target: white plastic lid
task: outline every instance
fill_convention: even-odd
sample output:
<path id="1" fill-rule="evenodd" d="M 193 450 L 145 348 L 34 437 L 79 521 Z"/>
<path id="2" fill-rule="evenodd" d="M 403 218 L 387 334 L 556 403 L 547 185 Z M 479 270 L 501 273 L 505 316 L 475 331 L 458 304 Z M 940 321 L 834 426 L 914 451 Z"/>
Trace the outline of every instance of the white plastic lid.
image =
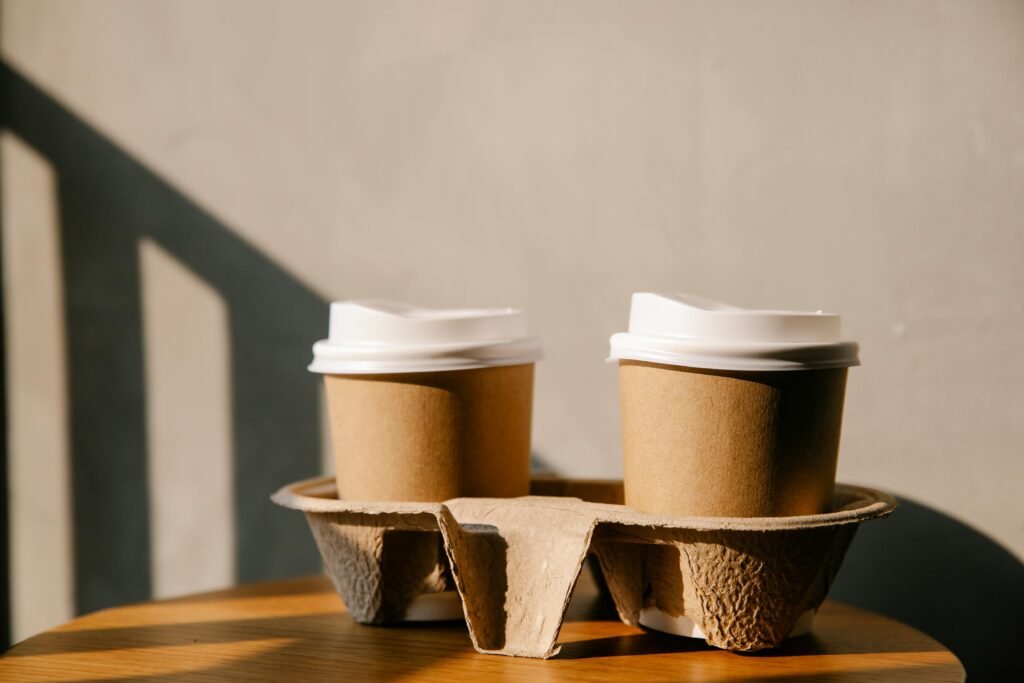
<path id="1" fill-rule="evenodd" d="M 857 342 L 840 341 L 840 316 L 830 313 L 743 309 L 689 295 L 653 293 L 636 293 L 632 296 L 629 331 L 612 335 L 609 362 L 625 359 L 699 368 L 745 371 L 774 371 L 839 368 L 859 365 Z"/>
<path id="2" fill-rule="evenodd" d="M 524 313 L 515 309 L 427 309 L 393 301 L 364 300 L 335 302 L 330 305 L 329 338 L 313 344 L 314 359 L 308 369 L 312 372 L 330 374 L 362 374 L 447 371 L 532 363 L 542 357 L 539 337 L 528 335 Z"/>

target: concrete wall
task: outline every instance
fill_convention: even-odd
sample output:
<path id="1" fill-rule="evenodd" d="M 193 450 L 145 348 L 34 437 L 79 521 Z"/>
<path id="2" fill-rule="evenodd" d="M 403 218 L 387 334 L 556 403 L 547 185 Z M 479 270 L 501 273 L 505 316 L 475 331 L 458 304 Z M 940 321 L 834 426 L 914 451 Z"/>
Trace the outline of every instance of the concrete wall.
<path id="1" fill-rule="evenodd" d="M 603 363 L 609 334 L 624 328 L 630 291 L 688 291 L 744 305 L 837 310 L 843 314 L 846 334 L 861 342 L 863 366 L 851 373 L 839 477 L 903 493 L 976 527 L 1023 558 L 1024 446 L 1024 5 L 1018 2 L 477 2 L 73 2 L 5 0 L 2 6 L 2 58 L 18 74 L 322 298 L 387 297 L 435 305 L 514 305 L 526 309 L 547 350 L 538 374 L 535 445 L 544 462 L 567 475 L 619 476 L 616 371 Z M 139 239 L 153 592 L 168 595 L 229 583 L 236 575 L 230 490 L 232 478 L 226 304 L 217 292 L 158 241 Z M 69 469 L 60 276 L 59 187 L 45 157 L 10 131 L 3 136 L 3 245 L 8 334 L 15 635 L 23 636 L 66 618 L 71 612 Z M 300 374 L 308 357 L 300 351 L 287 359 Z"/>

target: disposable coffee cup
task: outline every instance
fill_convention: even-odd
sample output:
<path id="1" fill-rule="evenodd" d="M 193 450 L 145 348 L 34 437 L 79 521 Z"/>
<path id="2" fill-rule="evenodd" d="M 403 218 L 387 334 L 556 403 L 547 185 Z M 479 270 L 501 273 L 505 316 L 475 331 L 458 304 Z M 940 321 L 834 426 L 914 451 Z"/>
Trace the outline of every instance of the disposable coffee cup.
<path id="1" fill-rule="evenodd" d="M 628 332 L 612 335 L 610 359 L 619 363 L 625 504 L 658 515 L 713 517 L 769 517 L 816 514 L 831 511 L 847 372 L 847 368 L 858 365 L 858 344 L 840 341 L 840 317 L 820 312 L 746 310 L 686 295 L 639 293 L 633 295 Z M 670 577 L 647 592 L 638 623 L 652 629 L 683 636 L 704 638 L 702 627 L 684 614 L 680 606 L 688 588 Z M 815 613 L 808 611 L 796 617 L 790 637 L 810 631 Z M 682 571 L 669 569 L 663 576 L 679 577 Z M 688 561 L 677 555 L 672 561 Z"/>
<path id="2" fill-rule="evenodd" d="M 847 372 L 847 368 L 859 364 L 857 343 L 840 341 L 840 316 L 826 313 L 743 309 L 686 295 L 639 293 L 633 295 L 628 332 L 612 335 L 610 359 L 619 363 L 625 503 L 638 510 L 670 516 L 763 517 L 815 514 L 831 511 Z"/>
<path id="3" fill-rule="evenodd" d="M 457 497 L 511 497 L 528 495 L 534 363 L 541 357 L 540 340 L 528 333 L 524 314 L 516 309 L 428 309 L 389 301 L 344 301 L 331 304 L 329 338 L 315 343 L 310 371 L 324 375 L 339 498 L 347 500 L 384 501 L 440 501 Z"/>
<path id="4" fill-rule="evenodd" d="M 329 338 L 315 343 L 310 371 L 324 375 L 338 495 L 341 499 L 359 501 L 441 501 L 458 497 L 512 497 L 528 495 L 534 363 L 541 358 L 540 340 L 528 333 L 524 314 L 514 309 L 428 309 L 391 301 L 344 301 L 330 304 Z M 412 597 L 399 621 L 432 621 L 462 618 L 463 612 L 438 532 L 386 534 L 378 551 L 399 561 L 382 563 L 383 571 L 394 573 L 384 581 L 423 587 Z"/>

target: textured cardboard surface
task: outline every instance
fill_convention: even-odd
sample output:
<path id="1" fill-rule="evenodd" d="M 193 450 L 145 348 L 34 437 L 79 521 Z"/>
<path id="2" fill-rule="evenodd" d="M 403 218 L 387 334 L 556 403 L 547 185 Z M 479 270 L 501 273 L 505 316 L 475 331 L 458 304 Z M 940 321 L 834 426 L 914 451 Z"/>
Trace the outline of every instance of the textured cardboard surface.
<path id="1" fill-rule="evenodd" d="M 509 499 L 462 498 L 436 503 L 407 503 L 338 501 L 332 478 L 319 478 L 287 486 L 272 496 L 277 504 L 305 512 L 329 574 L 354 619 L 364 623 L 398 622 L 416 593 L 443 590 L 446 585 L 427 544 L 408 543 L 418 533 L 440 531 L 451 574 L 461 597 L 473 646 L 480 652 L 544 658 L 557 654 L 556 640 L 569 598 L 588 551 L 596 555 L 622 621 L 636 625 L 642 607 L 653 605 L 668 615 L 689 617 L 702 628 L 710 645 L 747 652 L 779 645 L 804 611 L 816 608 L 824 599 L 858 523 L 887 515 L 896 507 L 892 497 L 871 489 L 838 485 L 831 513 L 804 516 L 759 518 L 667 517 L 647 514 L 613 502 L 591 502 L 569 497 L 533 496 Z M 536 490 L 588 491 L 595 500 L 615 501 L 622 490 L 620 482 L 574 482 L 548 479 L 535 482 Z M 387 563 L 389 538 L 397 555 L 408 553 L 404 568 Z"/>
<path id="2" fill-rule="evenodd" d="M 637 509 L 659 514 L 750 517 L 804 515 L 828 511 L 832 502 L 847 369 L 778 372 L 742 372 L 705 370 L 633 361 L 620 361 L 620 378 L 625 494 L 627 504 Z"/>
<path id="3" fill-rule="evenodd" d="M 438 501 L 461 496 L 510 497 L 526 495 L 529 490 L 529 463 L 534 364 L 442 372 L 366 375 L 324 375 L 338 485 L 342 497 L 347 500 Z"/>

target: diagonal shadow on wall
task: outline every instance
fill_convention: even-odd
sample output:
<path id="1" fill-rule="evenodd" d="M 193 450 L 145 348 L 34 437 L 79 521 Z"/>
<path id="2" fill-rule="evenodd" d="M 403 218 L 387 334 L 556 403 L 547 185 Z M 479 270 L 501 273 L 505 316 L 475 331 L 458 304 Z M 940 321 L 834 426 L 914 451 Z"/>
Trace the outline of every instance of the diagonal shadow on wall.
<path id="1" fill-rule="evenodd" d="M 242 582 L 319 571 L 318 556 L 300 517 L 277 513 L 267 496 L 285 482 L 317 474 L 320 464 L 319 385 L 303 367 L 324 324 L 327 303 L 197 205 L 6 64 L 0 68 L 0 123 L 49 161 L 57 177 L 68 365 L 76 608 L 79 613 L 150 597 L 151 583 L 147 474 L 146 402 L 141 315 L 139 239 L 151 238 L 219 292 L 227 306 L 229 319 L 237 579 Z"/>

